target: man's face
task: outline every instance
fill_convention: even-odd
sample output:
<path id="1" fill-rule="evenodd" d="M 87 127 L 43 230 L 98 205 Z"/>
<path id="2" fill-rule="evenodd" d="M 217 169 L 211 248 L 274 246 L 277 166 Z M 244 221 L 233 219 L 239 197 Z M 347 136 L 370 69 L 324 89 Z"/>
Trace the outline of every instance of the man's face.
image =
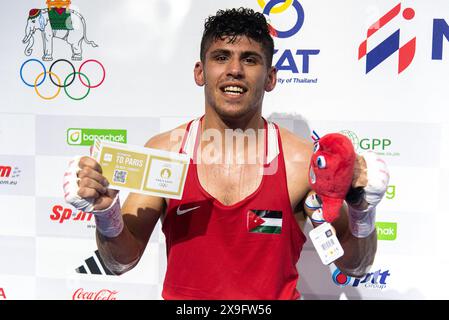
<path id="1" fill-rule="evenodd" d="M 228 120 L 239 119 L 243 116 L 252 114 L 262 107 L 264 92 L 274 89 L 276 82 L 276 72 L 275 68 L 267 66 L 267 62 L 264 55 L 261 44 L 244 36 L 238 38 L 232 43 L 228 42 L 228 39 L 214 41 L 206 52 L 204 62 L 198 62 L 195 67 L 195 80 L 198 85 L 205 85 L 205 89 L 206 107 L 211 107 L 222 117 Z"/>

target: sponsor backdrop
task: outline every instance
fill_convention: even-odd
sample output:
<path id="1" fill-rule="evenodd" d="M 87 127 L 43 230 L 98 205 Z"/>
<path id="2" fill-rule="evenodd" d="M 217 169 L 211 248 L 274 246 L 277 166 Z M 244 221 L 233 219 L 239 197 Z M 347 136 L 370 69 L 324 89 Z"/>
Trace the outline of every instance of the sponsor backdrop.
<path id="1" fill-rule="evenodd" d="M 142 145 L 152 136 L 203 114 L 203 90 L 194 84 L 192 70 L 198 58 L 204 18 L 222 8 L 246 6 L 264 13 L 270 21 L 276 49 L 273 62 L 279 70 L 277 89 L 266 95 L 263 114 L 308 140 L 312 129 L 323 135 L 329 132 L 342 132 L 350 137 L 358 151 L 373 150 L 389 163 L 391 174 L 390 186 L 377 212 L 378 254 L 369 274 L 361 279 L 346 277 L 333 266 L 323 266 L 309 239 L 297 267 L 301 276 L 298 286 L 303 299 L 447 299 L 448 281 L 443 272 L 449 268 L 446 241 L 449 212 L 447 204 L 449 172 L 448 155 L 449 124 L 446 99 L 449 68 L 449 4 L 447 0 L 411 1 L 372 0 L 339 2 L 327 0 L 240 0 L 218 1 L 196 0 L 79 0 L 65 1 L 28 0 L 5 2 L 1 26 L 2 49 L 0 55 L 0 299 L 160 299 L 166 264 L 164 239 L 159 222 L 138 266 L 127 274 L 115 277 L 105 268 L 97 252 L 93 217 L 64 203 L 61 180 L 68 160 L 75 155 L 86 155 L 95 136 L 123 143 Z M 121 193 L 122 203 L 128 194 Z"/>

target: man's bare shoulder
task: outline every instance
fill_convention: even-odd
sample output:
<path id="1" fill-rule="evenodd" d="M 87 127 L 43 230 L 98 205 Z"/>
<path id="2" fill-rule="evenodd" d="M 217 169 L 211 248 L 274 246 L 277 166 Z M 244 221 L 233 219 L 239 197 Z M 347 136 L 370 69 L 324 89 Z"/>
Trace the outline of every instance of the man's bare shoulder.
<path id="1" fill-rule="evenodd" d="M 279 126 L 282 143 L 284 153 L 284 157 L 285 161 L 289 162 L 293 162 L 304 165 L 308 167 L 309 162 L 313 152 L 313 143 L 302 138 L 285 128 Z"/>
<path id="2" fill-rule="evenodd" d="M 286 170 L 288 190 L 291 203 L 293 208 L 297 208 L 310 189 L 308 178 L 308 175 L 310 160 L 313 153 L 313 143 L 310 142 L 298 136 L 287 129 L 280 127 L 280 134 L 282 142 L 283 151 Z M 301 220 L 303 220 L 303 216 L 301 215 Z"/>
<path id="3" fill-rule="evenodd" d="M 145 147 L 163 150 L 174 152 L 179 152 L 182 142 L 183 138 L 185 134 L 188 123 L 185 123 L 171 130 L 158 134 L 149 139 L 145 145 Z"/>

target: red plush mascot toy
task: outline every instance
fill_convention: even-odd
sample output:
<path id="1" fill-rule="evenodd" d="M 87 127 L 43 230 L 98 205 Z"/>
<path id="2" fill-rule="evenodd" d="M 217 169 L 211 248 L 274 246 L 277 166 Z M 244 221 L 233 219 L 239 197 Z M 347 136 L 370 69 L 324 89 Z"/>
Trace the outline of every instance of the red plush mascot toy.
<path id="1" fill-rule="evenodd" d="M 314 148 L 314 152 L 311 161 L 309 171 L 309 182 L 312 188 L 321 200 L 324 220 L 331 222 L 338 218 L 340 209 L 352 183 L 353 173 L 356 158 L 356 154 L 350 139 L 341 134 L 335 133 L 328 134 L 320 138 L 314 133 L 315 137 Z"/>

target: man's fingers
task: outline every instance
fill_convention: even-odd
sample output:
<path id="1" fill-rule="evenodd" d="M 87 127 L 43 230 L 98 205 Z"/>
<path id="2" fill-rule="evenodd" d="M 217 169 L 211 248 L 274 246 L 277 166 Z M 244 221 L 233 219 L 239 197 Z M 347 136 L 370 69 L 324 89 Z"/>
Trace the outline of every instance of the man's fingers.
<path id="1" fill-rule="evenodd" d="M 363 187 L 367 186 L 368 182 L 367 169 L 367 164 L 364 157 L 360 155 L 357 155 L 356 160 L 354 166 L 354 171 L 352 183 L 352 187 L 354 188 Z"/>
<path id="2" fill-rule="evenodd" d="M 99 194 L 104 194 L 107 192 L 107 188 L 98 182 L 90 178 L 86 177 L 84 178 L 79 180 L 78 184 L 79 186 L 79 188 L 88 188 L 96 190 Z"/>
<path id="3" fill-rule="evenodd" d="M 82 179 L 87 178 L 89 178 L 97 182 L 105 187 L 107 187 L 109 184 L 106 178 L 100 173 L 91 168 L 86 166 L 78 172 L 78 178 Z"/>
<path id="4" fill-rule="evenodd" d="M 86 187 L 80 187 L 78 191 L 78 195 L 82 198 L 88 198 L 97 199 L 101 196 L 100 195 L 95 189 Z"/>
<path id="5" fill-rule="evenodd" d="M 97 161 L 90 157 L 84 156 L 85 157 L 81 157 L 81 158 L 78 165 L 79 165 L 79 168 L 82 169 L 86 167 L 89 167 L 98 172 L 101 174 L 102 173 L 102 169 L 100 165 L 99 165 Z"/>

